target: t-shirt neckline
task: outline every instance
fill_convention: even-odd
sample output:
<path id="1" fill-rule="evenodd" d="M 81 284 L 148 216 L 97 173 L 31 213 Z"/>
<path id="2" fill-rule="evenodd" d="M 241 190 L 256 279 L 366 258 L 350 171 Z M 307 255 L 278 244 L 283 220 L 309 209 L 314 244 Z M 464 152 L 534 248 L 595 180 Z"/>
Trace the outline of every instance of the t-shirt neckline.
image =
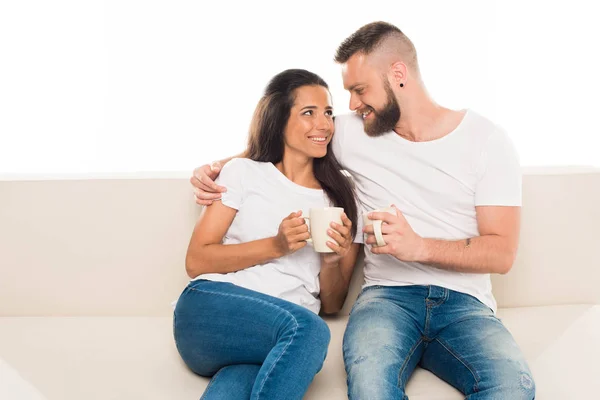
<path id="1" fill-rule="evenodd" d="M 395 138 L 395 140 L 405 145 L 410 146 L 430 146 L 439 143 L 443 142 L 447 140 L 453 136 L 463 128 L 467 119 L 471 113 L 472 113 L 470 109 L 463 109 L 464 114 L 461 120 L 457 126 L 451 131 L 447 134 L 437 139 L 427 141 L 417 142 L 411 141 L 399 135 L 394 131 L 392 129 L 391 133 Z"/>
<path id="2" fill-rule="evenodd" d="M 315 189 L 302 186 L 290 180 L 271 162 L 267 162 L 269 169 L 274 177 L 294 191 L 304 194 L 315 196 L 322 196 L 325 192 L 321 189 Z"/>

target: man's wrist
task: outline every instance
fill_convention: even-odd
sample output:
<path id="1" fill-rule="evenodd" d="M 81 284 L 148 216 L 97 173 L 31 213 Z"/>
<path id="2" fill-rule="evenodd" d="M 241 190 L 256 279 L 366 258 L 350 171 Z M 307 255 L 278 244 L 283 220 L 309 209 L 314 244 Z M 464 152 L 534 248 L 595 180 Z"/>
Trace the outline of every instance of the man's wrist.
<path id="1" fill-rule="evenodd" d="M 427 264 L 431 263 L 432 257 L 432 240 L 430 239 L 420 238 L 420 243 L 417 247 L 418 249 L 415 261 L 422 263 Z"/>

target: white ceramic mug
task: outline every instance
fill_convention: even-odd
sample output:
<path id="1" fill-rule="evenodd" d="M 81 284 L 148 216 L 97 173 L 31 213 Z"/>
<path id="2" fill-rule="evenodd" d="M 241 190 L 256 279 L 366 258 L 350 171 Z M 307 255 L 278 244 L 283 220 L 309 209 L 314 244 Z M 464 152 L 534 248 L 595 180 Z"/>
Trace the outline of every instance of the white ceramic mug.
<path id="1" fill-rule="evenodd" d="M 327 230 L 331 229 L 330 223 L 333 222 L 343 225 L 341 218 L 343 212 L 343 208 L 337 207 L 327 207 L 325 208 L 312 208 L 309 212 L 309 217 L 304 217 L 309 227 L 310 238 L 307 242 L 312 243 L 315 251 L 321 253 L 332 253 L 335 252 L 326 245 L 327 241 L 336 242 L 328 235 Z"/>
<path id="2" fill-rule="evenodd" d="M 396 216 L 396 210 L 392 207 L 387 207 L 385 208 L 376 209 L 366 213 L 364 213 L 363 218 L 364 226 L 373 225 L 374 234 L 377 243 L 372 245 L 374 247 L 383 246 L 386 244 L 383 238 L 382 229 L 382 225 L 383 221 L 379 220 L 372 220 L 368 218 L 368 214 L 372 212 L 386 212 Z M 366 244 L 367 236 L 365 233 L 364 238 Z"/>

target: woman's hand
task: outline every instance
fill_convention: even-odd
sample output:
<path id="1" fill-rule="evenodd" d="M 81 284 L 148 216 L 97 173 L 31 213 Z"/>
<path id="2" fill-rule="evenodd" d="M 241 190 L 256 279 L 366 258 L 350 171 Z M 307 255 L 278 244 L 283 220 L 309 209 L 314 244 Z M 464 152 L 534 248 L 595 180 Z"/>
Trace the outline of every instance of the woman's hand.
<path id="1" fill-rule="evenodd" d="M 321 253 L 322 267 L 333 266 L 337 266 L 340 260 L 345 256 L 346 256 L 352 244 L 352 238 L 351 233 L 352 227 L 352 223 L 344 212 L 341 216 L 343 226 L 333 222 L 330 225 L 332 229 L 327 230 L 329 235 L 335 242 L 328 241 L 327 246 L 335 252 L 333 253 Z"/>
<path id="2" fill-rule="evenodd" d="M 278 234 L 274 237 L 275 245 L 281 256 L 284 256 L 293 253 L 307 245 L 307 241 L 310 237 L 307 225 L 302 217 L 302 211 L 292 213 L 282 221 L 279 227 Z"/>

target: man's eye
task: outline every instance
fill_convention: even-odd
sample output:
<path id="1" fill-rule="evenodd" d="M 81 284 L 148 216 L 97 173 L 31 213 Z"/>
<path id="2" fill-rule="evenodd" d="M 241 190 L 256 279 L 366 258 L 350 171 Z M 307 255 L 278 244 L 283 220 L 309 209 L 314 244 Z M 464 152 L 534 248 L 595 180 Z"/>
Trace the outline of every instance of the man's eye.
<path id="1" fill-rule="evenodd" d="M 362 95 L 363 93 L 363 89 L 357 89 L 356 92 L 358 95 Z"/>
<path id="2" fill-rule="evenodd" d="M 333 115 L 333 111 L 332 110 L 328 110 L 324 113 L 328 116 L 332 116 Z"/>

